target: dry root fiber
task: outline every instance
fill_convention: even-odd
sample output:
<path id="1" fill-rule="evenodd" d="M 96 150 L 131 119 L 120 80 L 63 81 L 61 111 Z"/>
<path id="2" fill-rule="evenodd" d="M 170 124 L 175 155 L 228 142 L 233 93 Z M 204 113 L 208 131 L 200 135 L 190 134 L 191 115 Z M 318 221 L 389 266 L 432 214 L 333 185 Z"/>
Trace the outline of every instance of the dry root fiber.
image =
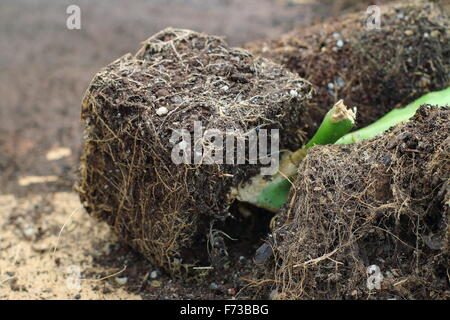
<path id="1" fill-rule="evenodd" d="M 352 145 L 321 146 L 312 148 L 299 169 L 299 175 L 290 196 L 289 205 L 280 216 L 272 240 L 276 265 L 266 261 L 265 281 L 259 283 L 272 283 L 271 287 L 263 286 L 266 295 L 272 290 L 272 297 L 282 299 L 446 299 L 450 298 L 449 275 L 450 142 L 450 108 L 431 109 L 427 106 L 422 106 L 411 121 L 398 126 L 379 137 Z M 367 280 L 375 280 L 376 274 L 367 275 L 367 268 L 372 265 L 376 265 L 384 278 L 379 282 L 380 288 L 368 289 Z"/>
<path id="2" fill-rule="evenodd" d="M 317 87 L 318 95 L 307 109 L 315 123 L 319 123 L 329 106 L 339 99 L 343 99 L 348 106 L 358 106 L 358 125 L 362 127 L 374 121 L 396 106 L 403 106 L 430 91 L 442 89 L 449 86 L 450 62 L 450 47 L 449 18 L 440 8 L 438 4 L 425 1 L 406 1 L 400 4 L 381 6 L 380 30 L 369 30 L 365 28 L 368 15 L 363 11 L 307 28 L 298 29 L 274 39 L 254 42 L 246 46 L 250 51 L 272 59 L 309 81 Z M 311 135 L 316 130 L 316 125 L 305 130 Z"/>
<path id="3" fill-rule="evenodd" d="M 195 264 L 203 256 L 208 242 L 211 256 L 223 254 L 226 248 L 220 247 L 222 233 L 214 229 L 213 221 L 227 219 L 230 202 L 227 196 L 230 188 L 259 172 L 261 164 L 225 165 L 174 164 L 171 159 L 172 144 L 170 140 L 173 129 L 186 129 L 192 134 L 195 121 L 201 121 L 204 129 L 241 129 L 244 133 L 256 128 L 280 129 L 280 148 L 294 149 L 300 146 L 301 142 L 296 130 L 304 112 L 303 104 L 311 95 L 311 86 L 297 76 L 264 58 L 254 56 L 244 50 L 231 48 L 220 38 L 187 30 L 166 29 L 148 39 L 136 55 L 127 54 L 100 71 L 93 79 L 84 97 L 81 119 L 85 122 L 85 144 L 81 167 L 81 179 L 78 188 L 82 202 L 90 215 L 107 221 L 122 238 L 155 264 L 175 275 L 181 274 L 189 263 Z"/>

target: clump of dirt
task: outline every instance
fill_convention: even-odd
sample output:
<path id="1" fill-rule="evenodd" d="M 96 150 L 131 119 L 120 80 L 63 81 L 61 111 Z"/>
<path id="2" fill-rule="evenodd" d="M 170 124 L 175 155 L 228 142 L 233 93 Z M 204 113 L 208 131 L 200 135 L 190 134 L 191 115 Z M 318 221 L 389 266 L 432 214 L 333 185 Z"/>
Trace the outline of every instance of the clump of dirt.
<path id="1" fill-rule="evenodd" d="M 264 264 L 265 274 L 262 281 L 256 282 L 256 287 L 266 294 L 272 290 L 272 298 L 282 299 L 448 299 L 450 295 L 448 275 L 449 247 L 450 181 L 450 107 L 433 108 L 424 104 L 412 120 L 389 131 L 383 135 L 370 140 L 348 145 L 338 145 L 314 147 L 299 167 L 299 173 L 290 195 L 289 206 L 283 210 L 278 219 L 276 228 L 271 238 L 275 259 Z"/>
<path id="2" fill-rule="evenodd" d="M 229 48 L 222 38 L 187 30 L 165 29 L 148 39 L 135 55 L 127 54 L 100 71 L 91 82 L 83 100 L 82 119 L 85 124 L 85 143 L 81 166 L 81 180 L 77 189 L 84 206 L 91 215 L 108 222 L 120 237 L 139 251 L 154 264 L 175 275 L 182 275 L 190 266 L 205 264 L 209 265 L 208 257 L 203 257 L 209 244 L 209 255 L 218 268 L 223 261 L 221 257 L 228 254 L 222 243 L 226 235 L 215 227 L 215 222 L 222 222 L 230 217 L 229 208 L 231 203 L 228 193 L 230 188 L 259 172 L 260 163 L 239 165 L 221 164 L 174 164 L 171 155 L 174 144 L 170 137 L 174 131 L 184 129 L 192 136 L 196 120 L 201 122 L 202 130 L 217 129 L 224 133 L 227 129 L 239 129 L 243 132 L 259 129 L 280 129 L 280 148 L 295 149 L 303 143 L 302 138 L 296 130 L 305 112 L 304 103 L 313 94 L 310 84 L 282 67 L 262 57 L 256 57 L 244 50 Z M 201 139 L 193 143 L 208 143 Z M 248 151 L 248 140 L 244 149 Z"/>
<path id="3" fill-rule="evenodd" d="M 449 86 L 450 62 L 450 49 L 449 18 L 441 9 L 439 4 L 426 1 L 413 1 L 380 6 L 380 29 L 368 29 L 375 20 L 369 19 L 366 11 L 345 15 L 339 18 L 309 27 L 297 29 L 272 40 L 262 40 L 251 43 L 246 46 L 250 51 L 272 59 L 309 81 L 317 87 L 318 97 L 312 101 L 308 110 L 315 122 L 319 122 L 328 109 L 339 99 L 344 99 L 347 105 L 358 107 L 358 126 L 362 127 L 374 121 L 391 109 L 405 105 L 429 91 L 439 90 Z M 313 134 L 315 127 L 305 129 L 309 134 Z"/>

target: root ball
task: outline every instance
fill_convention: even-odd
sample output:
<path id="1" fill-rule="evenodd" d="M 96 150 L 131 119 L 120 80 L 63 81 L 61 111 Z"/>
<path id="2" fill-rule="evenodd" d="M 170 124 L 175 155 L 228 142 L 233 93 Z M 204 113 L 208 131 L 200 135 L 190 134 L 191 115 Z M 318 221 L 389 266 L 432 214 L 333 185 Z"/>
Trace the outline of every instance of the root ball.
<path id="1" fill-rule="evenodd" d="M 228 129 L 239 129 L 243 132 L 264 128 L 280 130 L 280 148 L 296 149 L 303 143 L 296 130 L 304 112 L 304 102 L 310 98 L 312 91 L 310 84 L 276 64 L 264 58 L 256 57 L 245 50 L 230 48 L 222 38 L 187 30 L 166 29 L 146 40 L 135 55 L 127 54 L 104 68 L 95 76 L 85 94 L 82 109 L 82 119 L 85 124 L 85 140 L 78 191 L 85 208 L 93 216 L 108 222 L 120 237 L 139 251 L 154 264 L 175 275 L 183 274 L 186 268 L 197 263 L 203 258 L 200 252 L 205 253 L 214 220 L 225 220 L 229 215 L 230 198 L 229 189 L 260 171 L 261 163 L 240 165 L 216 164 L 173 163 L 171 156 L 173 145 L 171 138 L 173 131 L 183 129 L 192 135 L 196 121 L 201 123 L 203 130 L 216 129 L 224 132 Z M 202 249 L 193 250 L 196 245 Z"/>

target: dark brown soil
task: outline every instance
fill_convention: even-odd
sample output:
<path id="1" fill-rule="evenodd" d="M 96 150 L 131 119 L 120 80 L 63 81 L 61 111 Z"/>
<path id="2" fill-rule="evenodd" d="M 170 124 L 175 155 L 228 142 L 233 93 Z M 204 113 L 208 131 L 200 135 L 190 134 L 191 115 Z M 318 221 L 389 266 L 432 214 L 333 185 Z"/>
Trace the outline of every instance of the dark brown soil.
<path id="1" fill-rule="evenodd" d="M 290 207 L 286 207 L 277 219 L 277 227 L 270 240 L 274 251 L 275 262 L 267 262 L 265 275 L 257 282 L 265 297 L 271 293 L 273 297 L 280 299 L 449 299 L 450 287 L 448 276 L 449 246 L 450 153 L 450 107 L 433 108 L 429 106 L 422 106 L 411 121 L 392 129 L 380 137 L 350 145 L 319 146 L 312 148 L 301 165 L 289 199 Z M 379 288 L 369 289 L 367 269 L 370 265 L 376 265 L 383 276 Z"/>
<path id="2" fill-rule="evenodd" d="M 319 122 L 328 109 L 339 99 L 344 99 L 346 105 L 358 107 L 358 126 L 362 127 L 374 121 L 391 109 L 405 105 L 429 91 L 444 89 L 450 85 L 450 47 L 449 18 L 441 9 L 440 4 L 427 1 L 406 1 L 381 6 L 380 30 L 367 30 L 365 26 L 367 14 L 365 10 L 358 13 L 354 13 L 310 27 L 298 29 L 271 40 L 262 40 L 246 45 L 251 51 L 272 59 L 308 80 L 316 86 L 318 94 L 308 109 L 313 119 Z M 314 127 L 306 130 L 310 135 L 315 131 Z"/>

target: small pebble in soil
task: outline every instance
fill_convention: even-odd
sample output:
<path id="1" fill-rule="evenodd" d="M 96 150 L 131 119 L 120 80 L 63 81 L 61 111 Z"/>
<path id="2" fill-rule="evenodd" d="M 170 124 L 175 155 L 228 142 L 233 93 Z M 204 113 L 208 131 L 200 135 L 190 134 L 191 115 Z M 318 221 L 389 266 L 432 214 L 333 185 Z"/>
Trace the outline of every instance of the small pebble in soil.
<path id="1" fill-rule="evenodd" d="M 211 290 L 217 290 L 218 289 L 218 285 L 214 282 L 211 282 L 210 287 Z"/>
<path id="2" fill-rule="evenodd" d="M 169 91 L 165 89 L 159 89 L 156 93 L 157 96 L 162 97 L 160 96 L 165 96 L 169 95 Z"/>
<path id="3" fill-rule="evenodd" d="M 23 229 L 23 234 L 24 234 L 26 238 L 31 238 L 37 233 L 35 228 L 31 227 L 33 226 L 29 226 Z"/>
<path id="4" fill-rule="evenodd" d="M 431 31 L 431 36 L 435 38 L 439 37 L 440 35 L 440 31 L 438 30 L 435 30 Z"/>
<path id="5" fill-rule="evenodd" d="M 49 249 L 47 245 L 43 243 L 33 243 L 31 247 L 33 251 L 40 253 L 42 253 L 48 250 Z"/>
<path id="6" fill-rule="evenodd" d="M 168 113 L 168 109 L 165 107 L 161 107 L 157 109 L 156 112 L 158 116 L 163 116 L 167 114 Z"/>
<path id="7" fill-rule="evenodd" d="M 74 297 L 74 299 L 78 300 L 82 297 L 81 296 L 80 294 L 76 294 Z"/>
<path id="8" fill-rule="evenodd" d="M 160 272 L 157 270 L 155 270 L 151 272 L 150 277 L 151 279 L 155 279 L 159 276 Z"/>
<path id="9" fill-rule="evenodd" d="M 343 40 L 339 40 L 336 42 L 336 46 L 340 48 L 344 46 L 344 41 Z"/>
<path id="10" fill-rule="evenodd" d="M 127 283 L 128 279 L 127 277 L 115 277 L 115 282 L 120 285 L 125 285 Z"/>
<path id="11" fill-rule="evenodd" d="M 161 282 L 156 280 L 152 281 L 151 280 L 150 286 L 153 288 L 157 288 L 161 287 Z"/>
<path id="12" fill-rule="evenodd" d="M 232 295 L 232 296 L 236 295 L 236 289 L 232 288 L 229 288 L 227 291 L 228 295 Z"/>
<path id="13" fill-rule="evenodd" d="M 290 90 L 290 92 L 289 93 L 292 98 L 294 98 L 298 97 L 298 92 L 295 90 Z"/>
<path id="14" fill-rule="evenodd" d="M 337 77 L 336 80 L 336 84 L 339 89 L 344 87 L 345 86 L 345 82 L 341 77 Z"/>
<path id="15" fill-rule="evenodd" d="M 178 104 L 182 103 L 183 101 L 183 99 L 179 96 L 175 96 L 172 98 L 172 102 Z"/>

